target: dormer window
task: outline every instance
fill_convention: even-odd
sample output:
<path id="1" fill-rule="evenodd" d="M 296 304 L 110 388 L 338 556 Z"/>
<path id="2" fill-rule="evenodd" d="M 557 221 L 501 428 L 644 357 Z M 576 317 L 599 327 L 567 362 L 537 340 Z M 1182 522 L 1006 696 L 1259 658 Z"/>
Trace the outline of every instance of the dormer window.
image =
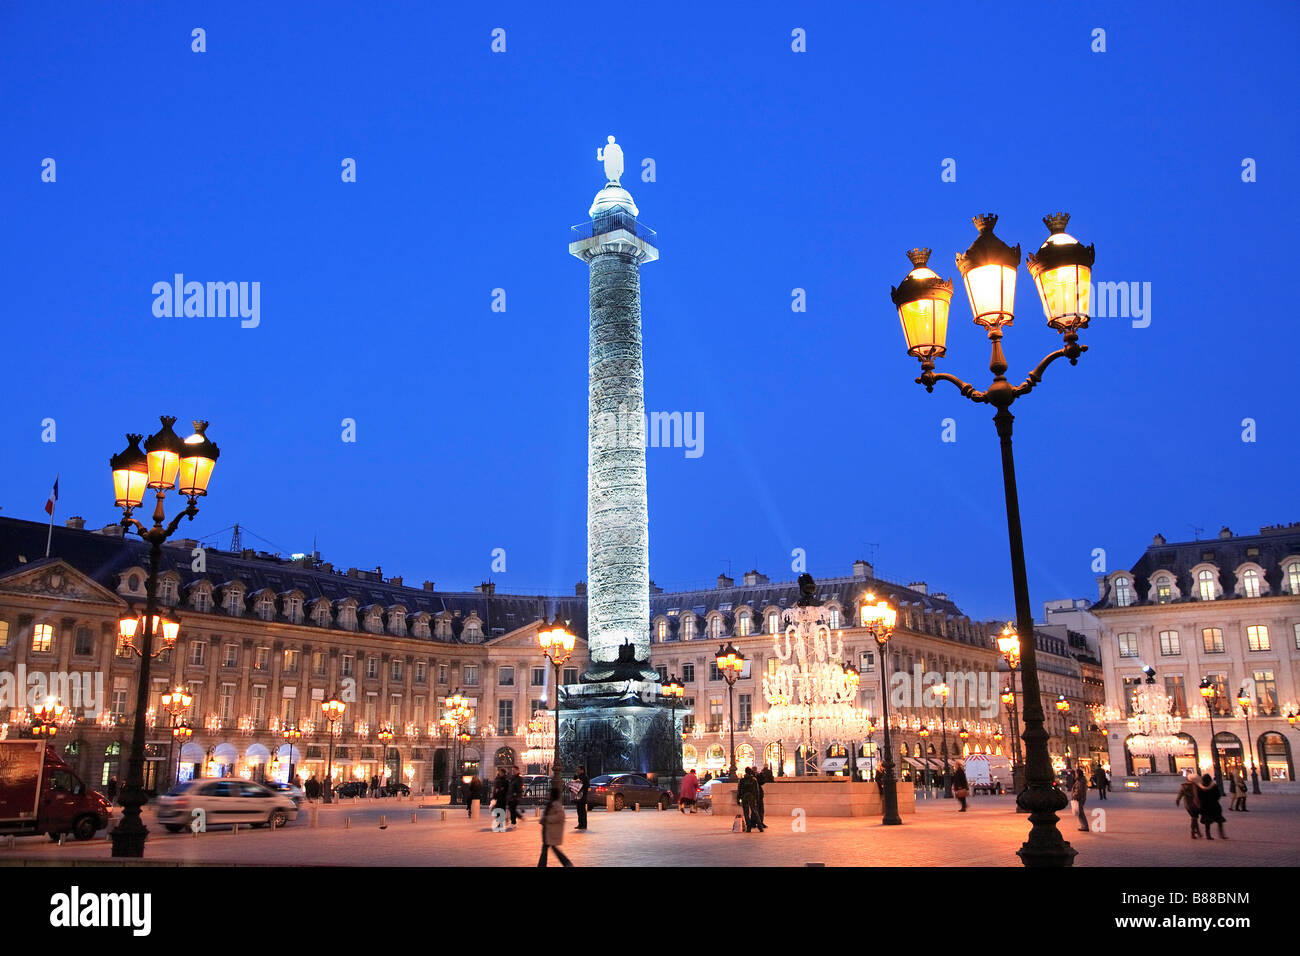
<path id="1" fill-rule="evenodd" d="M 191 602 L 194 609 L 200 612 L 207 612 L 211 610 L 212 606 L 212 597 L 210 592 L 206 586 L 196 587 L 191 597 Z"/>
<path id="2" fill-rule="evenodd" d="M 751 632 L 751 614 L 747 611 L 743 611 L 738 615 L 736 629 L 736 634 L 741 637 L 748 636 Z"/>
<path id="3" fill-rule="evenodd" d="M 313 619 L 316 624 L 323 627 L 328 627 L 331 621 L 331 613 L 329 603 L 326 599 L 317 602 L 313 611 Z"/>
<path id="4" fill-rule="evenodd" d="M 236 616 L 242 616 L 244 609 L 244 598 L 242 589 L 238 587 L 231 587 L 226 590 L 224 608 L 229 615 Z"/>
<path id="5" fill-rule="evenodd" d="M 178 602 L 178 582 L 176 578 L 169 576 L 163 576 L 158 583 L 158 600 L 163 604 L 169 606 L 175 606 Z"/>
<path id="6" fill-rule="evenodd" d="M 1288 563 L 1286 571 L 1290 593 L 1294 595 L 1300 594 L 1300 561 Z"/>
<path id="7" fill-rule="evenodd" d="M 430 637 L 430 630 L 428 618 L 423 613 L 415 617 L 411 626 L 412 634 L 417 637 L 426 638 Z"/>
<path id="8" fill-rule="evenodd" d="M 356 630 L 357 625 L 356 610 L 355 605 L 348 603 L 344 603 L 339 607 L 337 622 L 340 627 L 349 630 Z"/>
<path id="9" fill-rule="evenodd" d="M 693 616 L 683 617 L 681 624 L 681 636 L 683 641 L 693 640 L 695 636 L 695 627 L 696 623 Z"/>
<path id="10" fill-rule="evenodd" d="M 723 633 L 723 623 L 721 615 L 715 614 L 709 619 L 708 626 L 708 631 L 710 639 L 717 639 L 721 637 Z"/>
<path id="11" fill-rule="evenodd" d="M 1197 579 L 1198 594 L 1200 599 L 1204 601 L 1212 601 L 1216 598 L 1215 576 L 1213 571 L 1208 569 L 1203 569 L 1198 572 Z"/>
<path id="12" fill-rule="evenodd" d="M 1246 569 L 1242 575 L 1242 587 L 1243 595 L 1248 598 L 1255 598 L 1260 596 L 1260 586 L 1259 575 L 1257 571 L 1253 569 Z"/>
<path id="13" fill-rule="evenodd" d="M 298 594 L 294 593 L 289 595 L 285 599 L 285 613 L 287 618 L 292 622 L 297 623 L 301 623 L 303 619 L 302 606 L 302 598 Z"/>
<path id="14" fill-rule="evenodd" d="M 389 632 L 396 636 L 405 636 L 406 632 L 406 615 L 405 608 L 400 606 L 395 606 L 389 613 Z"/>
<path id="15" fill-rule="evenodd" d="M 372 607 L 367 613 L 365 621 L 365 629 L 371 633 L 383 633 L 382 611 L 376 607 Z"/>
<path id="16" fill-rule="evenodd" d="M 439 639 L 449 639 L 452 635 L 450 618 L 445 615 L 441 615 L 435 619 L 435 637 Z"/>
<path id="17" fill-rule="evenodd" d="M 1126 607 L 1132 605 L 1132 592 L 1131 583 L 1129 579 L 1125 577 L 1119 577 L 1115 579 L 1115 602 L 1118 607 Z"/>
<path id="18" fill-rule="evenodd" d="M 275 613 L 275 604 L 274 597 L 269 594 L 263 594 L 258 597 L 255 607 L 255 612 L 260 619 L 267 621 L 273 620 Z"/>
<path id="19" fill-rule="evenodd" d="M 841 625 L 840 620 L 840 608 L 833 606 L 829 610 L 829 627 L 832 629 L 839 629 Z"/>
<path id="20" fill-rule="evenodd" d="M 480 622 L 475 618 L 467 620 L 462 633 L 462 640 L 468 643 L 481 643 L 483 639 L 482 626 Z"/>
<path id="21" fill-rule="evenodd" d="M 661 619 L 656 624 L 656 640 L 661 643 L 667 640 L 668 636 L 668 626 L 667 621 Z"/>
<path id="22" fill-rule="evenodd" d="M 1159 577 L 1156 582 L 1156 599 L 1158 604 L 1168 604 L 1172 599 L 1172 582 L 1170 578 L 1166 577 Z"/>
<path id="23" fill-rule="evenodd" d="M 777 634 L 780 626 L 780 617 L 779 612 L 773 610 L 768 612 L 767 619 L 767 630 L 769 634 Z"/>

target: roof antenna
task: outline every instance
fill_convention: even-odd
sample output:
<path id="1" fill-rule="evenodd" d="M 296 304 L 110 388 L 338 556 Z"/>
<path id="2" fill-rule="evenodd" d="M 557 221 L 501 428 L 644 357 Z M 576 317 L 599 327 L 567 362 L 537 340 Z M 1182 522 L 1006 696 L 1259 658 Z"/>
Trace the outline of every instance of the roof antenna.
<path id="1" fill-rule="evenodd" d="M 1204 529 L 1191 524 L 1187 526 L 1191 527 L 1194 533 L 1194 540 L 1199 541 L 1199 535 L 1204 532 Z"/>
<path id="2" fill-rule="evenodd" d="M 238 523 L 233 526 L 233 531 L 230 549 L 231 552 L 238 553 L 242 551 L 242 545 L 240 527 Z"/>

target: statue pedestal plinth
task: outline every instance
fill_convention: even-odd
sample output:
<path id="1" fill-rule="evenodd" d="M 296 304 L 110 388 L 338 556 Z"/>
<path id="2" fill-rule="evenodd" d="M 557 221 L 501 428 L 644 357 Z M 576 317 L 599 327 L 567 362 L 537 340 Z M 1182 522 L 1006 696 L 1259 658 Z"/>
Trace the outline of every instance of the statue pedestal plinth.
<path id="1" fill-rule="evenodd" d="M 657 685 L 648 682 L 623 680 L 565 686 L 560 714 L 560 759 L 566 776 L 571 776 L 578 765 L 585 765 L 589 777 L 618 772 L 655 773 L 666 786 L 675 774 L 680 780 L 681 724 L 684 710 L 677 706 L 675 717 L 669 704 L 657 695 Z"/>
<path id="2" fill-rule="evenodd" d="M 879 819 L 883 814 L 882 796 L 874 782 L 855 781 L 845 777 L 781 777 L 763 786 L 764 815 L 769 825 L 776 820 L 788 818 L 798 809 L 809 817 L 862 817 Z M 737 785 L 732 783 L 718 783 L 711 788 L 714 815 L 726 816 L 729 825 L 732 817 L 740 812 L 736 796 Z M 915 814 L 915 797 L 911 782 L 896 781 L 899 814 Z"/>

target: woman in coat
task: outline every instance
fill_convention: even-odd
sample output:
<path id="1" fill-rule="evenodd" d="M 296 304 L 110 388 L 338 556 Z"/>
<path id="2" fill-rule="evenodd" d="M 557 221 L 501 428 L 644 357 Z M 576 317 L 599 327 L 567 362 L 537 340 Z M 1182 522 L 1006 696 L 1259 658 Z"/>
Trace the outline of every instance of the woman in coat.
<path id="1" fill-rule="evenodd" d="M 959 812 L 966 812 L 967 809 L 966 800 L 969 795 L 969 790 L 968 779 L 964 771 L 964 767 L 959 764 L 952 776 L 950 782 L 952 790 L 953 796 L 958 798 L 961 804 Z"/>
<path id="2" fill-rule="evenodd" d="M 1211 829 L 1211 823 L 1217 823 L 1220 837 L 1225 840 L 1224 825 L 1225 819 L 1222 812 L 1219 788 L 1210 774 L 1204 774 L 1197 788 L 1200 807 L 1201 821 L 1204 825 L 1206 838 L 1212 840 Z"/>
<path id="3" fill-rule="evenodd" d="M 1192 774 L 1188 774 L 1181 786 L 1175 801 L 1176 805 L 1182 804 L 1190 817 L 1191 836 L 1194 839 L 1199 838 L 1199 827 L 1198 822 L 1200 810 L 1199 789 Z"/>
<path id="4" fill-rule="evenodd" d="M 542 847 L 538 867 L 547 867 L 548 849 L 552 849 L 564 867 L 573 866 L 570 861 L 559 848 L 563 840 L 565 825 L 565 814 L 559 788 L 553 786 L 550 790 L 550 797 L 543 814 L 541 822 L 542 828 Z"/>

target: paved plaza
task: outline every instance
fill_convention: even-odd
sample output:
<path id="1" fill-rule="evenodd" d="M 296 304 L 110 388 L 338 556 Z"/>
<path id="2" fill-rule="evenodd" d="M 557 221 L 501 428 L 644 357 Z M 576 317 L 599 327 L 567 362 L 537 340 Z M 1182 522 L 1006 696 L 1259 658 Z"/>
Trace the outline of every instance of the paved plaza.
<path id="1" fill-rule="evenodd" d="M 588 832 L 573 832 L 574 810 L 563 848 L 577 866 L 801 866 L 812 862 L 833 866 L 1019 866 L 1015 852 L 1029 831 L 1027 817 L 1014 812 L 1011 797 L 971 798 L 969 813 L 958 813 L 956 800 L 920 800 L 915 815 L 905 815 L 903 826 L 883 828 L 875 819 L 845 818 L 769 819 L 766 833 L 732 833 L 729 816 L 668 811 L 592 811 Z M 321 808 L 317 828 L 309 827 L 307 812 L 283 830 L 219 829 L 198 835 L 165 833 L 145 812 L 150 831 L 145 863 L 184 865 L 535 866 L 540 848 L 540 829 L 531 806 L 517 828 L 494 833 L 487 812 L 470 821 L 463 809 L 424 808 L 416 799 L 361 802 Z M 1086 810 L 1104 809 L 1100 832 L 1079 833 L 1075 817 L 1061 815 L 1063 833 L 1079 851 L 1075 866 L 1199 866 L 1222 867 L 1291 866 L 1300 863 L 1300 797 L 1273 795 L 1251 798 L 1249 813 L 1226 813 L 1228 841 L 1191 840 L 1185 812 L 1174 805 L 1172 794 L 1116 793 L 1104 802 L 1090 802 Z M 103 834 L 94 841 L 57 846 L 43 837 L 18 837 L 10 849 L 0 842 L 0 866 L 115 864 Z M 387 817 L 387 829 L 378 828 L 381 814 Z"/>

